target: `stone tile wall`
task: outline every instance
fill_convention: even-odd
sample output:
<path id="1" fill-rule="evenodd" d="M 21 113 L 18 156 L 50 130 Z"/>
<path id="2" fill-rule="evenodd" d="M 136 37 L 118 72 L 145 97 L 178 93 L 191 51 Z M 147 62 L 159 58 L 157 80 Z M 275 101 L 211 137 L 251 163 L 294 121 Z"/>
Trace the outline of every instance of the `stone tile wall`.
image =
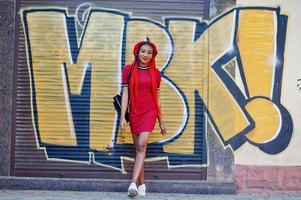
<path id="1" fill-rule="evenodd" d="M 15 0 L 0 0 L 0 153 L 0 176 L 8 176 L 10 172 L 10 164 L 11 142 L 11 124 L 12 102 L 13 74 L 14 40 L 14 12 Z"/>
<path id="2" fill-rule="evenodd" d="M 276 166 L 253 166 L 235 165 L 235 174 L 236 186 L 238 190 L 261 189 L 272 190 L 301 191 L 301 167 L 283 166 L 280 167 Z"/>

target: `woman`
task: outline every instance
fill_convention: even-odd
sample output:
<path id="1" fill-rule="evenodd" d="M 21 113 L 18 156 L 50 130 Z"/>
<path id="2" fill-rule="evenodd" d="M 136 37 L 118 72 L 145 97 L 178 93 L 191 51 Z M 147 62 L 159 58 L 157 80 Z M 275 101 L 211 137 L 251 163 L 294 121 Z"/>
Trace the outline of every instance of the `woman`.
<path id="1" fill-rule="evenodd" d="M 154 128 L 157 118 L 162 135 L 166 134 L 167 131 L 164 124 L 161 113 L 161 109 L 159 97 L 159 90 L 161 79 L 161 75 L 155 64 L 155 58 L 158 52 L 156 45 L 147 38 L 146 41 L 141 41 L 136 44 L 134 48 L 134 59 L 133 63 L 124 67 L 122 75 L 122 99 L 120 123 L 120 129 L 124 130 L 126 127 L 125 113 L 129 105 L 129 122 L 135 147 L 136 153 L 134 168 L 132 177 L 132 181 L 128 189 L 128 196 L 134 197 L 138 194 L 142 196 L 145 196 L 146 187 L 144 183 L 144 161 L 148 142 L 150 135 Z M 138 182 L 139 184 L 138 189 L 136 183 Z"/>

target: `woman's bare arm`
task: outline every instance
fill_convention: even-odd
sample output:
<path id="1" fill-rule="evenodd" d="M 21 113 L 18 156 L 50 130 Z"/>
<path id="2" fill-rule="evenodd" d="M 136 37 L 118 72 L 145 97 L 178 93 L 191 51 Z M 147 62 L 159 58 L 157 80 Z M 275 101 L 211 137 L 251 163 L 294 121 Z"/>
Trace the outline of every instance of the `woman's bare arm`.
<path id="1" fill-rule="evenodd" d="M 158 91 L 158 104 L 160 111 L 160 113 L 158 115 L 159 126 L 161 130 L 161 134 L 164 135 L 166 134 L 167 130 L 164 123 L 161 104 L 159 90 Z"/>
<path id="2" fill-rule="evenodd" d="M 129 100 L 128 95 L 129 95 L 128 91 L 128 87 L 122 87 L 122 93 L 121 108 L 120 124 L 120 128 L 122 129 L 126 128 L 125 114 L 127 109 L 128 109 L 128 98 Z"/>

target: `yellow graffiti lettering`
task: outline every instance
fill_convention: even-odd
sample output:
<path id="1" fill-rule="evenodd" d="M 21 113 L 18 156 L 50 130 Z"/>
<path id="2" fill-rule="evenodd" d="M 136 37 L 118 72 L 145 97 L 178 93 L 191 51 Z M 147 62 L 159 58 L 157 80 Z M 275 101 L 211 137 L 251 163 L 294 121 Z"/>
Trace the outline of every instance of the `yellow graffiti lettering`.
<path id="1" fill-rule="evenodd" d="M 133 47 L 137 41 L 144 40 L 147 35 L 158 47 L 159 53 L 156 59 L 157 67 L 165 74 L 161 82 L 160 95 L 164 118 L 169 133 L 161 137 L 159 127 L 156 127 L 148 143 L 164 143 L 163 148 L 165 153 L 194 154 L 195 148 L 195 137 L 198 127 L 204 127 L 197 120 L 196 116 L 204 113 L 197 113 L 195 93 L 200 95 L 213 123 L 218 131 L 223 142 L 230 140 L 247 129 L 246 137 L 251 141 L 260 144 L 266 143 L 276 138 L 282 122 L 279 106 L 271 100 L 273 94 L 277 44 L 277 21 L 276 12 L 271 10 L 235 9 L 220 19 L 212 22 L 198 39 L 196 36 L 199 23 L 196 19 L 184 20 L 170 20 L 166 26 L 147 19 L 134 19 L 127 21 L 124 15 L 113 12 L 100 11 L 95 9 L 90 12 L 81 35 L 69 36 L 66 13 L 51 11 L 36 11 L 27 13 L 24 24 L 27 46 L 31 84 L 33 119 L 35 128 L 39 133 L 40 142 L 47 144 L 74 146 L 78 145 L 77 141 L 74 118 L 71 107 L 70 96 L 82 96 L 82 89 L 90 90 L 90 97 L 87 101 L 90 107 L 89 114 L 85 120 L 89 126 L 89 148 L 98 151 L 103 151 L 110 147 L 114 147 L 114 142 L 118 115 L 113 106 L 113 97 L 121 91 L 121 74 L 122 64 L 130 64 L 133 59 Z M 234 93 L 225 78 L 214 68 L 225 55 L 236 55 L 227 63 L 221 63 L 223 70 L 230 66 L 234 71 L 231 77 L 245 98 L 242 103 Z M 117 133 L 117 144 L 125 143 L 130 144 L 134 143 L 129 128 L 126 133 Z M 91 71 L 90 87 L 83 88 L 87 70 Z M 78 43 L 76 51 L 70 46 Z M 120 136 L 124 137 L 122 142 Z"/>
<path id="2" fill-rule="evenodd" d="M 276 135 L 274 134 L 279 132 L 278 131 L 281 125 L 280 116 L 281 118 L 280 113 L 277 107 L 270 101 L 266 99 L 262 98 L 256 98 L 249 102 L 246 107 L 247 110 L 250 114 L 256 123 L 256 125 L 255 129 L 251 130 L 246 136 L 252 141 L 258 143 L 265 143 L 271 141 Z"/>
<path id="3" fill-rule="evenodd" d="M 206 35 L 194 43 L 195 22 L 187 21 L 171 21 L 169 24 L 169 30 L 173 38 L 174 46 L 174 53 L 173 58 L 170 63 L 165 73 L 177 86 L 181 88 L 187 99 L 189 107 L 189 119 L 186 127 L 180 138 L 178 138 L 174 143 L 168 144 L 164 146 L 164 151 L 169 152 L 179 153 L 186 154 L 192 154 L 194 150 L 195 126 L 195 104 L 194 93 L 195 89 L 199 90 L 200 94 L 204 92 L 203 86 L 204 86 L 203 80 L 204 74 L 204 64 L 205 50 L 204 46 L 206 45 L 205 41 Z"/>
<path id="4" fill-rule="evenodd" d="M 79 59 L 79 63 L 87 61 L 91 62 L 92 66 L 91 91 L 90 104 L 90 149 L 103 150 L 108 146 L 112 146 L 116 123 L 115 109 L 112 105 L 112 97 L 118 93 L 118 85 L 120 85 L 121 69 L 122 36 L 124 27 L 124 20 L 123 16 L 109 13 L 92 12 L 89 22 L 86 29 L 86 33 L 84 37 Z"/>
<path id="5" fill-rule="evenodd" d="M 246 11 L 242 10 L 244 11 L 240 11 L 239 19 L 238 34 L 238 41 L 237 41 L 240 52 L 241 59 L 249 92 L 250 97 L 257 96 L 262 96 L 271 97 L 272 89 L 274 68 L 275 54 L 275 33 L 276 29 L 274 21 L 274 12 L 268 11 L 263 11 L 253 10 Z"/>
<path id="6" fill-rule="evenodd" d="M 276 57 L 276 44 L 275 36 L 277 31 L 276 16 L 275 12 L 260 10 L 244 10 L 240 12 L 238 34 L 238 44 L 242 62 L 250 97 L 261 96 L 272 98 L 273 80 Z M 272 101 L 268 101 L 264 99 L 255 99 L 247 104 L 246 108 L 251 115 L 257 126 L 246 135 L 251 141 L 258 143 L 264 143 L 270 140 L 276 136 L 278 132 L 278 128 L 281 123 L 281 117 L 277 111 L 277 107 L 275 107 Z"/>
<path id="7" fill-rule="evenodd" d="M 208 84 L 209 90 L 207 102 L 208 109 L 213 119 L 220 131 L 221 135 L 225 141 L 230 139 L 239 133 L 247 127 L 249 123 L 241 109 L 234 98 L 229 92 L 226 88 L 224 84 L 218 77 L 214 72 L 211 67 L 208 71 Z M 234 29 L 235 13 L 233 12 L 226 16 L 221 20 L 214 24 L 210 28 L 210 41 L 209 46 L 211 46 L 209 54 L 209 60 L 210 66 L 212 66 L 216 59 L 232 48 L 233 35 Z M 238 124 L 236 120 L 241 121 Z"/>
<path id="8" fill-rule="evenodd" d="M 76 145 L 76 136 L 72 117 L 65 73 L 63 63 L 69 58 L 68 49 L 68 40 L 66 34 L 66 28 L 65 17 L 63 14 L 54 12 L 35 12 L 27 15 L 28 28 L 32 59 L 32 71 L 34 82 L 36 105 L 40 138 L 41 142 L 50 144 L 71 145 Z"/>

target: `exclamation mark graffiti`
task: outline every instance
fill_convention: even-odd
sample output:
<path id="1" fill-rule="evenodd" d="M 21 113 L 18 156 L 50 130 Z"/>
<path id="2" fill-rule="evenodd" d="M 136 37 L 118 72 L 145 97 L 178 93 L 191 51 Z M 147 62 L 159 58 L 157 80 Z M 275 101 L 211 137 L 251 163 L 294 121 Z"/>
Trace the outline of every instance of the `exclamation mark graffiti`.
<path id="1" fill-rule="evenodd" d="M 281 76 L 282 70 L 283 50 L 279 41 L 283 42 L 285 38 L 279 38 L 285 30 L 286 26 L 279 22 L 284 22 L 279 14 L 279 10 L 240 10 L 237 37 L 237 44 L 239 49 L 241 61 L 243 68 L 248 97 L 246 109 L 251 116 L 255 123 L 255 127 L 249 132 L 246 135 L 250 143 L 256 145 L 265 152 L 273 154 L 278 153 L 287 147 L 291 137 L 292 129 L 292 121 L 290 116 L 286 109 L 280 103 L 280 96 L 281 86 Z"/>

